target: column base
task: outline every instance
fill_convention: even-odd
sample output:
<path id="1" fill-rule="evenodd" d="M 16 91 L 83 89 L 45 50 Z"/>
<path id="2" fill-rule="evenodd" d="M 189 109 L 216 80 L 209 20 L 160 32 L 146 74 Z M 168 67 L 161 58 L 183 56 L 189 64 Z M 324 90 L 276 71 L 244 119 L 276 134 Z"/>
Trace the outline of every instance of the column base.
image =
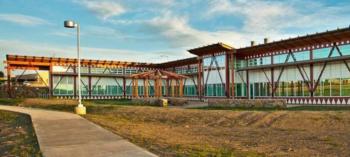
<path id="1" fill-rule="evenodd" d="M 79 115 L 85 115 L 86 113 L 86 107 L 85 107 L 81 105 L 80 105 L 76 107 L 75 108 L 75 113 Z"/>

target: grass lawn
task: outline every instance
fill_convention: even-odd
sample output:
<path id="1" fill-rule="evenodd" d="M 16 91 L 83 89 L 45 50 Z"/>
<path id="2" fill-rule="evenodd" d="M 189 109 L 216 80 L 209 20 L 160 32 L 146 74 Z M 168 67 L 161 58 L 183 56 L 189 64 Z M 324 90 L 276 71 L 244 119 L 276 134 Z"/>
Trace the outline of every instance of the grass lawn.
<path id="1" fill-rule="evenodd" d="M 4 157 L 7 156 L 34 157 L 38 157 L 42 156 L 41 154 L 35 133 L 33 129 L 31 121 L 29 116 L 22 114 L 13 112 L 5 111 L 0 110 L 0 156 Z"/>
<path id="2" fill-rule="evenodd" d="M 350 111 L 347 109 L 316 107 L 314 110 L 309 107 L 298 107 L 293 109 L 281 110 L 246 110 L 239 109 L 235 110 L 201 109 L 181 109 L 154 107 L 134 106 L 131 104 L 123 104 L 112 101 L 103 101 L 103 103 L 94 102 L 86 103 L 88 112 L 84 117 L 89 120 L 104 127 L 136 144 L 149 150 L 161 156 L 350 156 L 350 115 Z M 49 109 L 68 111 L 72 112 L 76 104 L 76 101 L 66 100 L 45 100 L 29 99 L 21 102 L 21 106 L 37 107 Z"/>

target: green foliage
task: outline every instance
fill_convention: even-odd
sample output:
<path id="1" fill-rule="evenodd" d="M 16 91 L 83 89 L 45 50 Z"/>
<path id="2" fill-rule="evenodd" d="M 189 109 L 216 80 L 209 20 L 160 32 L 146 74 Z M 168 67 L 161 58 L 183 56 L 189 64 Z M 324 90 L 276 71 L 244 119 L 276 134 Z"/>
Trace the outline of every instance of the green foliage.
<path id="1" fill-rule="evenodd" d="M 10 98 L 0 98 L 0 105 L 11 105 L 12 106 L 20 104 L 23 100 L 24 99 Z"/>

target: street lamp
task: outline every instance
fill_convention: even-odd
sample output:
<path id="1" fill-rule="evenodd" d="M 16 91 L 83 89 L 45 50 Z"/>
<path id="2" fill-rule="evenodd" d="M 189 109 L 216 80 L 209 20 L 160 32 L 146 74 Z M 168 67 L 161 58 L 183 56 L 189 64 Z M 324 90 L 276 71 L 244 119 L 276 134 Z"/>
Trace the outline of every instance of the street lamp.
<path id="1" fill-rule="evenodd" d="M 81 102 L 81 71 L 80 54 L 80 28 L 79 24 L 71 20 L 68 20 L 64 21 L 64 27 L 69 28 L 77 28 L 77 49 L 78 67 L 78 95 L 79 103 L 77 107 L 75 108 L 75 112 L 80 115 L 82 115 L 86 114 L 86 108 Z"/>

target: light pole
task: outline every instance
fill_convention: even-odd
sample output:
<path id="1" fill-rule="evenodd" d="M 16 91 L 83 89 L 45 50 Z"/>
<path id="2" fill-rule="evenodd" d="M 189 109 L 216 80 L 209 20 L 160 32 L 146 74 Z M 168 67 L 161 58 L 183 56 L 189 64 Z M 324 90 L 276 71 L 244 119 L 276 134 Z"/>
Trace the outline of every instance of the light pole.
<path id="1" fill-rule="evenodd" d="M 68 20 L 64 21 L 64 27 L 69 28 L 77 28 L 77 50 L 78 68 L 78 97 L 79 103 L 77 107 L 75 108 L 75 112 L 80 115 L 82 115 L 86 114 L 86 108 L 81 102 L 81 71 L 80 54 L 80 25 L 77 23 L 71 20 Z"/>

